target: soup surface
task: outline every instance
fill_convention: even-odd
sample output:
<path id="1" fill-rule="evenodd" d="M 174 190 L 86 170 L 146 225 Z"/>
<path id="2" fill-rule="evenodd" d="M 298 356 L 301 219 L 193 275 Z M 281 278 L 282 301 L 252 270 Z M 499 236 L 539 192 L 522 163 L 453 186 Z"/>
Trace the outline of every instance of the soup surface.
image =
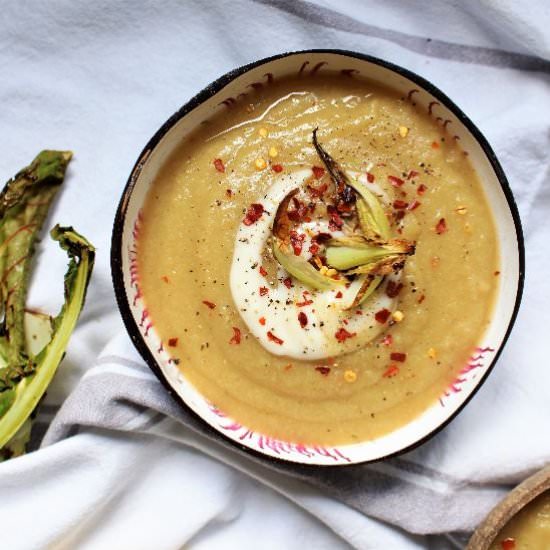
<path id="1" fill-rule="evenodd" d="M 508 522 L 491 546 L 491 550 L 548 550 L 550 547 L 550 491 L 547 491 L 528 504 Z"/>
<path id="2" fill-rule="evenodd" d="M 278 81 L 248 95 L 187 137 L 161 169 L 147 196 L 138 246 L 139 275 L 146 307 L 165 346 L 178 361 L 182 372 L 210 402 L 243 425 L 272 437 L 308 444 L 345 444 L 377 437 L 410 422 L 438 399 L 468 361 L 487 326 L 498 281 L 498 254 L 492 217 L 477 177 L 461 147 L 434 118 L 391 90 L 360 79 L 316 75 Z M 340 176 L 331 178 L 331 158 Z M 315 127 L 319 149 L 312 144 Z"/>

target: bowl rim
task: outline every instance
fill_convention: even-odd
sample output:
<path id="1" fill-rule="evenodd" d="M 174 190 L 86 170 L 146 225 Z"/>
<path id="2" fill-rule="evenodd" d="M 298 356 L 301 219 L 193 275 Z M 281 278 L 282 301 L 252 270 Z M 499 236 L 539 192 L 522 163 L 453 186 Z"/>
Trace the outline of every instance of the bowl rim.
<path id="1" fill-rule="evenodd" d="M 114 219 L 111 243 L 111 276 L 118 308 L 128 334 L 138 352 L 176 402 L 194 417 L 199 419 L 206 432 L 233 448 L 239 449 L 255 459 L 259 458 L 278 466 L 283 465 L 304 468 L 350 468 L 391 458 L 413 450 L 426 442 L 446 427 L 463 409 L 484 384 L 499 358 L 508 340 L 517 317 L 523 293 L 525 273 L 525 249 L 523 232 L 518 209 L 508 181 L 494 152 L 487 140 L 470 118 L 443 92 L 429 81 L 413 72 L 398 65 L 370 55 L 343 49 L 306 49 L 284 52 L 257 60 L 231 70 L 209 84 L 189 100 L 164 122 L 148 141 L 136 160 L 122 193 Z M 291 458 L 272 456 L 239 443 L 209 424 L 202 416 L 195 412 L 171 386 L 141 335 L 139 328 L 131 312 L 125 286 L 122 265 L 122 246 L 124 223 L 130 198 L 137 180 L 134 175 L 146 161 L 150 153 L 177 122 L 204 102 L 216 94 L 236 78 L 259 66 L 284 58 L 303 54 L 331 54 L 358 59 L 382 67 L 410 80 L 436 98 L 451 111 L 470 133 L 482 149 L 494 172 L 506 199 L 515 226 L 518 260 L 518 279 L 514 307 L 502 340 L 489 365 L 474 388 L 452 414 L 432 430 L 413 443 L 399 450 L 377 458 L 351 463 L 325 464 L 311 464 L 295 461 Z"/>
<path id="2" fill-rule="evenodd" d="M 517 485 L 504 496 L 489 512 L 482 521 L 476 528 L 471 537 L 465 550 L 487 550 L 497 539 L 500 532 L 506 525 L 511 520 L 518 514 L 528 505 L 544 493 L 550 490 L 550 463 L 547 463 L 544 467 L 533 474 Z"/>

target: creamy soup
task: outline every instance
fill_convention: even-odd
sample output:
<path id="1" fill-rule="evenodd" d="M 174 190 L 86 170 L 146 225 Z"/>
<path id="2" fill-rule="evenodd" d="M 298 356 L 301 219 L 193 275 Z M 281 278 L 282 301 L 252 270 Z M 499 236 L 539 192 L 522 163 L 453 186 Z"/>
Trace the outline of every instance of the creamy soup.
<path id="1" fill-rule="evenodd" d="M 548 550 L 550 547 L 550 491 L 547 491 L 535 499 L 521 510 L 517 515 L 512 518 L 502 530 L 491 546 L 491 550 Z"/>
<path id="2" fill-rule="evenodd" d="M 312 76 L 278 81 L 236 103 L 186 138 L 158 173 L 146 201 L 138 247 L 139 274 L 145 303 L 153 324 L 184 375 L 211 403 L 248 428 L 285 440 L 313 444 L 355 443 L 385 434 L 413 420 L 442 395 L 468 361 L 487 326 L 498 281 L 499 261 L 493 220 L 478 178 L 456 140 L 431 116 L 391 90 L 360 79 Z"/>

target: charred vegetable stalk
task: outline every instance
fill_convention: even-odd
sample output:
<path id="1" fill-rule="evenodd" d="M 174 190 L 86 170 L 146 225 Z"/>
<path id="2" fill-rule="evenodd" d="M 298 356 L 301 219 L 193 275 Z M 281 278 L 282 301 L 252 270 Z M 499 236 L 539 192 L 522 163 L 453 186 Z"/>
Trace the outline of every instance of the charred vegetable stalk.
<path id="1" fill-rule="evenodd" d="M 313 144 L 334 184 L 333 203 L 330 208 L 348 218 L 355 216 L 360 232 L 351 229 L 340 219 L 340 228 L 344 236 L 330 238 L 326 244 L 325 254 L 326 264 L 319 266 L 319 258 L 314 258 L 317 262 L 310 262 L 300 256 L 293 255 L 289 242 L 293 224 L 288 214 L 288 206 L 300 190 L 296 188 L 284 198 L 277 211 L 273 228 L 272 250 L 275 257 L 285 270 L 304 284 L 314 289 L 325 290 L 348 281 L 355 276 L 360 276 L 363 282 L 350 308 L 355 308 L 367 299 L 378 287 L 384 276 L 402 269 L 408 256 L 415 253 L 415 244 L 403 239 L 392 239 L 390 224 L 383 207 L 377 196 L 364 185 L 347 175 L 319 143 L 316 128 L 313 132 Z M 327 276 L 328 272 L 333 272 L 331 276 Z"/>
<path id="2" fill-rule="evenodd" d="M 24 311 L 31 260 L 36 240 L 56 192 L 63 181 L 67 165 L 72 155 L 70 152 L 42 151 L 31 164 L 9 181 L 0 195 L 0 295 L 4 318 L 0 330 L 0 455 L 8 456 L 22 453 L 29 426 L 28 419 L 46 390 L 62 358 L 84 302 L 85 294 L 93 266 L 95 252 L 93 246 L 70 227 L 55 227 L 50 234 L 67 253 L 70 259 L 68 270 L 65 276 L 65 303 L 55 320 L 43 315 L 38 326 L 33 331 L 46 334 L 43 349 L 32 349 L 28 344 L 29 339 L 26 328 L 30 316 Z"/>

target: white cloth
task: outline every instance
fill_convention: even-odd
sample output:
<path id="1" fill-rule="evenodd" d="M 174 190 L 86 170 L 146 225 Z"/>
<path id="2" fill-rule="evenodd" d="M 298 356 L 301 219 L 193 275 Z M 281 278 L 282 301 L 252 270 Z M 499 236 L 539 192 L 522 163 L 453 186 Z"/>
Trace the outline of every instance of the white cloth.
<path id="1" fill-rule="evenodd" d="M 322 548 L 401 549 L 461 547 L 465 536 L 507 489 L 550 461 L 550 442 L 547 425 L 550 403 L 544 389 L 550 384 L 546 338 L 550 307 L 549 269 L 550 146 L 550 10 L 544 1 L 529 3 L 529 10 L 512 0 L 426 3 L 339 0 L 318 2 L 243 0 L 148 3 L 60 0 L 52 2 L 2 2 L 0 25 L 0 144 L 0 172 L 6 180 L 43 148 L 71 148 L 75 153 L 69 176 L 48 223 L 72 224 L 98 247 L 97 264 L 84 313 L 38 419 L 38 429 L 49 421 L 69 394 L 41 450 L 0 465 L 1 548 L 175 549 L 180 548 Z M 524 224 L 527 252 L 527 276 L 523 305 L 510 340 L 494 372 L 466 409 L 433 440 L 403 457 L 331 479 L 296 478 L 264 467 L 202 436 L 191 422 L 186 422 L 133 351 L 119 321 L 109 275 L 110 229 L 121 190 L 141 147 L 165 119 L 205 85 L 231 68 L 277 52 L 316 47 L 351 49 L 380 57 L 414 70 L 443 89 L 472 118 L 493 145 L 513 188 Z M 65 257 L 46 243 L 30 298 L 34 306 L 54 311 L 61 301 Z M 118 394 L 107 392 L 106 380 L 126 385 Z M 350 492 L 351 483 L 365 490 Z"/>

